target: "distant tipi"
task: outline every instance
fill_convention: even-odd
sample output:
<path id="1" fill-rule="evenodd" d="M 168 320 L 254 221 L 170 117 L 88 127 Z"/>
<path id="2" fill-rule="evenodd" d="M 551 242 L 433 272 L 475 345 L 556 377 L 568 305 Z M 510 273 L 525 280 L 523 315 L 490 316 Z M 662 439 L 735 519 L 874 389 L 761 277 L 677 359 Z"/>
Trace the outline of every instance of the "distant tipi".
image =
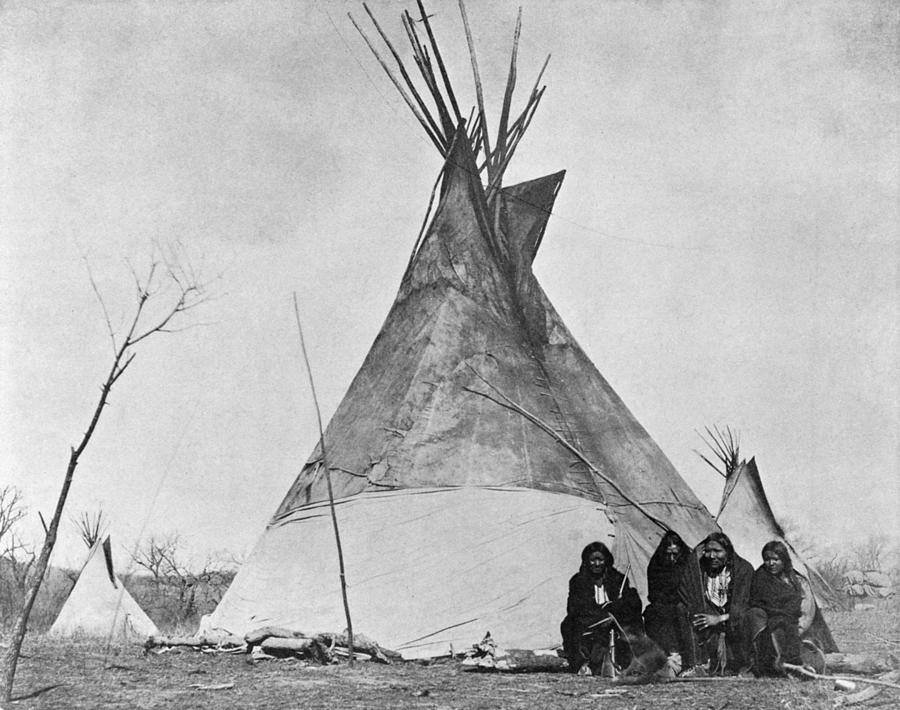
<path id="1" fill-rule="evenodd" d="M 73 587 L 49 633 L 57 635 L 67 636 L 79 634 L 136 641 L 143 641 L 150 635 L 158 633 L 156 626 L 125 588 L 114 572 L 110 540 L 108 536 L 103 541 L 97 540 L 93 545 Z"/>
<path id="2" fill-rule="evenodd" d="M 755 458 L 739 462 L 737 466 L 727 471 L 720 507 L 716 519 L 723 530 L 729 536 L 737 551 L 756 566 L 762 563 L 761 550 L 766 543 L 778 539 L 788 547 L 795 571 L 799 573 L 808 591 L 804 599 L 804 614 L 801 624 L 808 626 L 816 622 L 819 630 L 818 636 L 825 652 L 832 652 L 838 650 L 819 608 L 842 606 L 839 594 L 804 557 L 792 543 L 774 514 L 764 490 Z"/>
<path id="3" fill-rule="evenodd" d="M 445 158 L 439 206 L 413 253 L 386 321 L 325 432 L 325 457 L 320 443 L 301 471 L 245 564 L 204 627 L 240 634 L 269 623 L 309 632 L 339 630 L 345 626 L 325 466 L 336 498 L 354 628 L 408 657 L 437 656 L 472 645 L 488 631 L 506 648 L 550 648 L 560 643 L 559 624 L 565 610 L 568 578 L 578 566 L 582 546 L 595 539 L 611 544 L 619 567 L 645 592 L 647 563 L 663 531 L 672 527 L 694 544 L 715 528 L 715 521 L 575 341 L 534 277 L 531 266 L 542 240 L 563 173 L 500 189 L 500 177 L 536 104 L 542 88 L 507 133 L 504 117 L 494 151 L 488 151 L 482 109 L 473 129 L 434 92 L 443 130 L 435 140 Z M 488 185 L 481 183 L 479 163 L 487 169 Z"/>

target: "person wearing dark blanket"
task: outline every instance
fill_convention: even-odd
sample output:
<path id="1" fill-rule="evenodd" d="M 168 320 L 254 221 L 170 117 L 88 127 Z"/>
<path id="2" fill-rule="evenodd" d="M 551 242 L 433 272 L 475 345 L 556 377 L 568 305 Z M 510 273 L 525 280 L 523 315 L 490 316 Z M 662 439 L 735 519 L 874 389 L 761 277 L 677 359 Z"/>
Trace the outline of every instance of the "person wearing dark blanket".
<path id="1" fill-rule="evenodd" d="M 802 665 L 800 629 L 804 591 L 799 575 L 794 571 L 789 553 L 785 544 L 776 540 L 767 543 L 762 550 L 763 563 L 753 574 L 750 590 L 748 620 L 754 655 L 754 672 L 760 675 L 785 675 L 783 663 Z"/>
<path id="2" fill-rule="evenodd" d="M 751 564 L 736 554 L 729 538 L 724 533 L 714 532 L 701 542 L 690 557 L 679 582 L 679 598 L 687 609 L 691 625 L 691 642 L 688 646 L 684 666 L 684 675 L 721 674 L 749 670 L 751 658 L 746 623 L 751 580 L 754 572 Z"/>
<path id="3" fill-rule="evenodd" d="M 644 611 L 644 625 L 646 634 L 662 648 L 667 655 L 679 654 L 683 662 L 691 641 L 691 633 L 687 609 L 680 599 L 678 593 L 679 580 L 688 562 L 691 550 L 676 532 L 668 531 L 663 536 L 649 563 L 647 570 L 648 588 L 648 604 Z"/>
<path id="4" fill-rule="evenodd" d="M 564 654 L 568 660 L 571 671 L 599 675 L 605 661 L 613 661 L 620 668 L 627 666 L 630 661 L 629 645 L 619 632 L 615 635 L 614 648 L 615 659 L 609 658 L 610 633 L 619 625 L 627 632 L 631 629 L 639 629 L 641 622 L 641 602 L 637 593 L 624 575 L 613 567 L 613 555 L 602 542 L 592 542 L 582 550 L 580 570 L 569 580 L 567 614 L 561 625 Z"/>

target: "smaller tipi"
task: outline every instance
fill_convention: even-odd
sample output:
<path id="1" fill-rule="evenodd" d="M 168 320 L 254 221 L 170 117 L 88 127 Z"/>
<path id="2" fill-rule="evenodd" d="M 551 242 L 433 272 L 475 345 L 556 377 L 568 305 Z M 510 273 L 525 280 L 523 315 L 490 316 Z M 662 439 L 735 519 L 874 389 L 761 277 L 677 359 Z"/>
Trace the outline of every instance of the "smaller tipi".
<path id="1" fill-rule="evenodd" d="M 811 564 L 807 562 L 787 538 L 784 530 L 775 517 L 762 485 L 755 458 L 751 458 L 728 470 L 720 506 L 716 521 L 732 541 L 738 553 L 746 558 L 755 566 L 761 564 L 761 549 L 770 540 L 781 540 L 789 549 L 794 567 L 809 592 L 805 595 L 803 613 L 801 620 L 801 633 L 815 628 L 815 635 L 825 653 L 838 650 L 819 608 L 838 606 L 838 594 Z"/>
<path id="2" fill-rule="evenodd" d="M 73 587 L 49 633 L 54 635 L 67 636 L 79 634 L 108 637 L 133 641 L 142 641 L 152 634 L 157 634 L 158 630 L 154 623 L 137 603 L 114 573 L 110 539 L 108 535 L 102 542 L 98 539 L 93 545 Z"/>

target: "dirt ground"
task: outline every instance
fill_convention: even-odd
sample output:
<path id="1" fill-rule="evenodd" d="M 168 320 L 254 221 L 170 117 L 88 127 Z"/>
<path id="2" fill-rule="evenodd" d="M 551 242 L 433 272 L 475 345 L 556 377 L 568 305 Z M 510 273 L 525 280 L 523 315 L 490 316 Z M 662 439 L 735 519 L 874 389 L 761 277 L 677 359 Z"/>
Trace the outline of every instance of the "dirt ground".
<path id="1" fill-rule="evenodd" d="M 724 679 L 705 682 L 677 682 L 631 685 L 565 673 L 502 673 L 473 671 L 451 660 L 426 664 L 411 662 L 388 665 L 362 663 L 321 667 L 294 660 L 249 661 L 248 656 L 205 653 L 184 649 L 157 655 L 136 647 L 108 648 L 97 642 L 58 642 L 35 636 L 27 641 L 17 676 L 13 703 L 5 710 L 35 708 L 282 708 L 342 710 L 352 708 L 415 708 L 419 709 L 540 708 L 544 710 L 600 707 L 611 710 L 698 708 L 717 710 L 749 708 L 831 708 L 840 694 L 826 681 Z M 870 610 L 826 614 L 842 652 L 900 655 L 900 602 L 885 602 Z M 864 707 L 900 707 L 900 691 L 888 689 Z M 233 683 L 228 689 L 213 688 Z"/>

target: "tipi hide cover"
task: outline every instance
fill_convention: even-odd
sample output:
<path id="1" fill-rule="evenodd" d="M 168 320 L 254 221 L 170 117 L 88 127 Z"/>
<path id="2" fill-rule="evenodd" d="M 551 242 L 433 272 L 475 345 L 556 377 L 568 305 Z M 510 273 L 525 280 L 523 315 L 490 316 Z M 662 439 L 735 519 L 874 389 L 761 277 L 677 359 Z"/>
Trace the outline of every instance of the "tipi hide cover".
<path id="1" fill-rule="evenodd" d="M 349 603 L 355 630 L 409 657 L 435 656 L 466 648 L 489 632 L 506 648 L 550 648 L 560 644 L 559 623 L 565 611 L 568 578 L 578 568 L 582 546 L 595 539 L 609 544 L 617 563 L 645 596 L 647 562 L 666 526 L 676 530 L 692 545 L 716 527 L 712 517 L 577 344 L 530 270 L 564 173 L 503 189 L 498 210 L 489 209 L 467 135 L 460 129 L 447 160 L 440 202 L 421 244 L 415 249 L 388 317 L 325 432 L 327 463 L 332 479 L 346 565 Z M 346 628 L 321 447 L 317 447 L 289 490 L 255 548 L 203 629 L 241 634 L 263 625 L 279 625 L 310 633 Z"/>
<path id="2" fill-rule="evenodd" d="M 103 543 L 99 540 L 93 545 L 73 587 L 49 633 L 66 636 L 78 634 L 141 641 L 158 632 L 154 623 L 141 608 L 116 576 L 113 569 L 110 543 L 108 536 Z"/>

